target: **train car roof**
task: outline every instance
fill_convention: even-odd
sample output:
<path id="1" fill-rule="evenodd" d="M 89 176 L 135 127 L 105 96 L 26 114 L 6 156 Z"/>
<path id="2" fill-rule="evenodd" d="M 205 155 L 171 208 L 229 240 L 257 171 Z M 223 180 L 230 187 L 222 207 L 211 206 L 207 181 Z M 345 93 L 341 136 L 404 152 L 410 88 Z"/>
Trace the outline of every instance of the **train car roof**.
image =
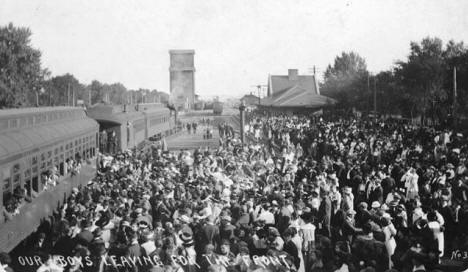
<path id="1" fill-rule="evenodd" d="M 117 105 L 99 104 L 89 108 L 87 112 L 89 117 L 101 121 L 107 121 L 122 124 L 126 123 L 128 121 L 133 121 L 141 119 L 144 119 L 146 114 L 161 113 L 167 113 L 170 111 L 164 104 L 152 103 L 146 104 Z"/>
<path id="2" fill-rule="evenodd" d="M 0 109 L 0 118 L 5 117 L 10 117 L 16 115 L 21 115 L 34 114 L 47 112 L 56 111 L 63 111 L 84 110 L 83 108 L 77 107 L 57 106 L 59 107 L 36 107 L 22 108 L 4 109 Z"/>
<path id="3" fill-rule="evenodd" d="M 47 108 L 30 108 L 6 110 L 1 110 L 0 121 L 0 160 L 0 165 L 8 162 L 40 148 L 44 146 L 51 145 L 60 141 L 68 140 L 87 133 L 98 131 L 98 125 L 96 121 L 86 116 L 83 109 L 79 108 L 65 107 L 49 107 Z M 62 111 L 67 111 L 63 114 L 56 114 Z"/>

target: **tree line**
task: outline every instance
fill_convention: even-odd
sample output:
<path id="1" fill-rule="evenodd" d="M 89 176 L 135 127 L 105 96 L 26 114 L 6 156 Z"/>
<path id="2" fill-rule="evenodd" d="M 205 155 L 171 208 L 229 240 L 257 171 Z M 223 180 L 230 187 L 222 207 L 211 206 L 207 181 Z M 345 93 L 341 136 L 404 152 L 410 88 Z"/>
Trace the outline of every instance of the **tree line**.
<path id="1" fill-rule="evenodd" d="M 373 74 L 368 71 L 365 59 L 354 52 L 344 52 L 335 58 L 333 65 L 328 66 L 324 75 L 324 80 L 321 86 L 322 94 L 335 98 L 337 102 L 337 107 L 346 110 L 354 109 L 365 112 L 374 112 L 374 102 L 378 114 L 389 115 L 398 115 L 409 118 L 421 117 L 423 121 L 429 119 L 438 122 L 442 122 L 454 116 L 466 116 L 468 112 L 468 49 L 463 42 L 456 42 L 452 40 L 445 44 L 438 38 L 428 37 L 419 42 L 410 42 L 410 50 L 407 59 L 398 61 L 388 70 Z"/>
<path id="2" fill-rule="evenodd" d="M 41 60 L 41 51 L 32 47 L 30 38 L 32 34 L 29 28 L 17 27 L 11 23 L 7 26 L 0 27 L 0 108 L 8 108 L 38 106 L 72 106 L 82 102 L 86 105 L 92 105 L 98 103 L 106 103 L 115 104 L 153 102 L 167 103 L 170 96 L 166 93 L 147 89 L 129 90 L 121 83 L 106 84 L 95 80 L 88 84 L 81 83 L 71 74 L 60 75 L 51 77 L 51 72 L 47 69 L 42 67 Z"/>

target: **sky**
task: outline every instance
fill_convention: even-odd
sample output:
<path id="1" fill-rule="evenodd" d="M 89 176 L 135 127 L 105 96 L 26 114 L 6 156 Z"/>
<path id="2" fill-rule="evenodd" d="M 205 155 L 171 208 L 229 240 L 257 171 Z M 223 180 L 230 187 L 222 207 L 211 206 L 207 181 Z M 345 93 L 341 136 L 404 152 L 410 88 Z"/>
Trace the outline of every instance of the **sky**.
<path id="1" fill-rule="evenodd" d="M 72 73 L 81 83 L 88 84 L 93 80 L 109 83 L 121 82 L 129 89 L 148 88 L 169 93 L 169 49 L 195 49 L 195 92 L 202 97 L 238 97 L 255 91 L 254 85 L 267 84 L 268 75 L 287 74 L 287 69 L 299 69 L 299 74 L 311 74 L 314 65 L 320 77 L 337 55 L 344 51 L 354 51 L 365 58 L 369 70 L 374 73 L 391 68 L 395 61 L 406 59 L 411 41 L 419 41 L 428 36 L 441 38 L 445 42 L 451 39 L 468 42 L 468 1 L 462 0 L 319 0 L 133 0 L 0 0 L 0 25 L 7 25 L 10 21 L 16 26 L 29 27 L 33 34 L 31 40 L 32 46 L 41 50 L 43 66 L 52 71 L 52 76 Z"/>

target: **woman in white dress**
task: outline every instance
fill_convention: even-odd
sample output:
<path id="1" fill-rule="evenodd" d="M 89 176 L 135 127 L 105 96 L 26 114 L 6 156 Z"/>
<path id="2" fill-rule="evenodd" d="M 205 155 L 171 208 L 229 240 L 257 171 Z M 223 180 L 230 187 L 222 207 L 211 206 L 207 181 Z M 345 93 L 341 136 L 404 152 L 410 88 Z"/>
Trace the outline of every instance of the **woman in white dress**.
<path id="1" fill-rule="evenodd" d="M 300 259 L 300 263 L 299 267 L 297 271 L 300 272 L 305 272 L 305 265 L 302 250 L 302 246 L 303 242 L 301 237 L 298 232 L 296 228 L 292 227 L 291 229 L 293 236 L 292 234 L 292 239 L 291 239 L 297 248 L 298 252 L 298 255 Z"/>
<path id="2" fill-rule="evenodd" d="M 391 220 L 391 216 L 387 213 L 385 213 L 382 218 L 382 230 L 385 236 L 385 244 L 387 251 L 389 259 L 389 267 L 392 268 L 393 266 L 391 259 L 391 258 L 395 251 L 396 247 L 396 242 L 394 238 L 396 236 L 397 232 Z"/>
<path id="3" fill-rule="evenodd" d="M 428 226 L 432 231 L 435 239 L 437 239 L 438 244 L 439 256 L 441 258 L 444 254 L 444 239 L 443 226 L 443 222 L 439 221 L 436 212 L 429 212 L 427 216 Z"/>

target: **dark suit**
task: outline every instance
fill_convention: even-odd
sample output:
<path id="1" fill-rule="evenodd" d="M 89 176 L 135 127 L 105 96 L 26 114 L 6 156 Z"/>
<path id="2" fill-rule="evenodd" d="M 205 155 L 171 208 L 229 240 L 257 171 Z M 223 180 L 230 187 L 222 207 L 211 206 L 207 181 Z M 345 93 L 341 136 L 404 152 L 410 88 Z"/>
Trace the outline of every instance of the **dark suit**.
<path id="1" fill-rule="evenodd" d="M 331 233 L 330 228 L 331 216 L 332 206 L 331 201 L 329 196 L 325 196 L 322 200 L 320 204 L 319 211 L 319 219 L 322 224 L 322 232 L 324 236 L 329 237 L 330 237 Z"/>
<path id="2" fill-rule="evenodd" d="M 283 247 L 283 251 L 284 251 L 292 256 L 294 260 L 294 264 L 297 269 L 299 268 L 300 264 L 300 259 L 298 255 L 298 250 L 295 244 L 290 239 L 289 241 L 285 243 Z"/>
<path id="3" fill-rule="evenodd" d="M 84 245 L 88 245 L 93 241 L 94 237 L 94 235 L 88 230 L 82 230 L 76 237 L 77 242 L 81 243 Z"/>
<path id="4" fill-rule="evenodd" d="M 207 244 L 211 244 L 215 246 L 215 247 L 219 244 L 220 238 L 220 234 L 219 227 L 216 225 L 210 224 L 206 224 L 202 229 L 206 243 Z"/>

